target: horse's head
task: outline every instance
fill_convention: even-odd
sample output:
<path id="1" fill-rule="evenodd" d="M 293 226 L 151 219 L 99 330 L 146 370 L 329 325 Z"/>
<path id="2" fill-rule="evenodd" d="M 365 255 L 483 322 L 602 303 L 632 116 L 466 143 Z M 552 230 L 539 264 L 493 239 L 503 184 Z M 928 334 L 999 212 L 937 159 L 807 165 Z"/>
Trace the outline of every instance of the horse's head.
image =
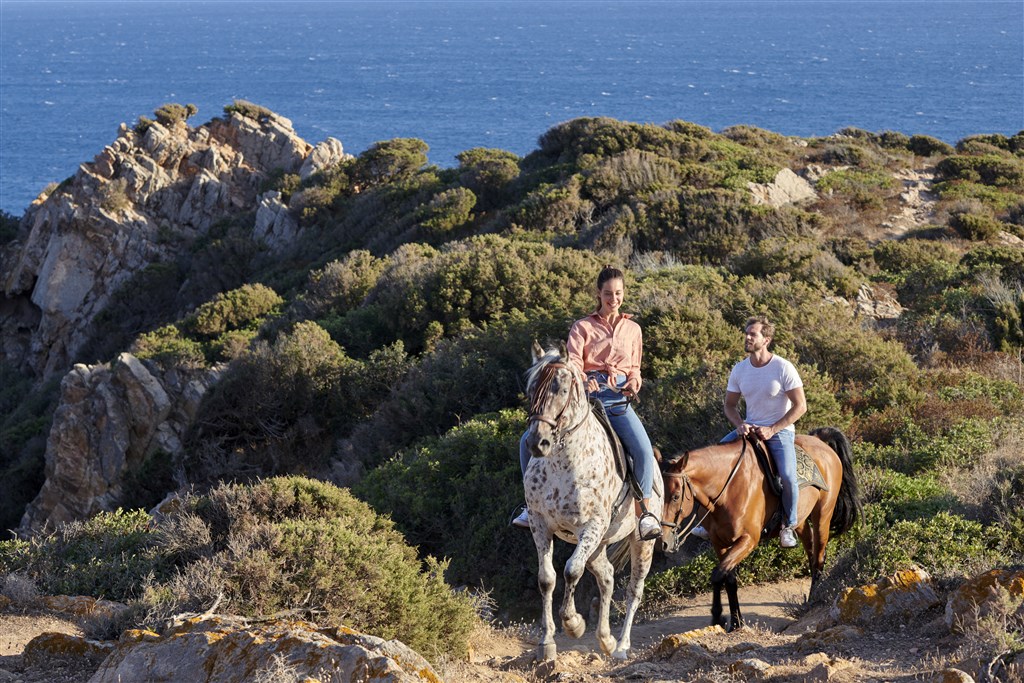
<path id="1" fill-rule="evenodd" d="M 548 455 L 559 440 L 572 431 L 580 422 L 578 415 L 580 405 L 586 405 L 585 392 L 579 373 L 569 360 L 564 343 L 560 343 L 558 348 L 545 350 L 533 342 L 533 365 L 527 373 L 527 392 L 530 408 L 526 444 L 533 457 L 543 457 Z"/>
<path id="2" fill-rule="evenodd" d="M 684 470 L 688 460 L 688 453 L 684 452 L 668 459 L 660 457 L 660 452 L 656 452 L 661 468 L 665 491 L 665 496 L 662 517 L 663 530 L 661 539 L 667 552 L 672 553 L 677 550 L 694 525 L 696 518 L 694 514 L 695 505 L 693 488 Z"/>

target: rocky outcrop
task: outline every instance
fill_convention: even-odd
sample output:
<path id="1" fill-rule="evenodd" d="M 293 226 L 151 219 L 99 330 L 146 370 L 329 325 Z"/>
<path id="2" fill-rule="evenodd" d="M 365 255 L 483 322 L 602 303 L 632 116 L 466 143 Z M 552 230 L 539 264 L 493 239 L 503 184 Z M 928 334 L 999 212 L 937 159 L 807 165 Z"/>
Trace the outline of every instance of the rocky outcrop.
<path id="1" fill-rule="evenodd" d="M 125 498 L 125 478 L 138 472 L 154 454 L 172 458 L 181 454 L 184 433 L 192 422 L 203 395 L 219 374 L 217 370 L 188 372 L 178 368 L 163 372 L 140 361 L 129 353 L 121 353 L 113 363 L 94 366 L 78 365 L 62 379 L 60 403 L 55 413 L 47 444 L 45 459 L 46 480 L 40 492 L 26 510 L 19 532 L 26 535 L 69 521 L 86 518 L 100 511 L 116 509 Z"/>
<path id="2" fill-rule="evenodd" d="M 255 238 L 262 241 L 273 251 L 279 251 L 295 240 L 299 228 L 298 221 L 291 213 L 288 208 L 281 200 L 281 193 L 276 191 L 270 191 L 260 196 L 253 234 Z"/>
<path id="3" fill-rule="evenodd" d="M 958 632 L 988 616 L 1007 616 L 998 612 L 1016 613 L 1014 617 L 1024 623 L 1024 570 L 993 569 L 964 581 L 948 598 L 945 611 L 945 624 L 952 630 Z"/>
<path id="4" fill-rule="evenodd" d="M 315 159 L 311 159 L 313 148 L 295 133 L 289 120 L 272 114 L 253 119 L 234 113 L 194 129 L 181 122 L 165 126 L 155 121 L 139 132 L 122 124 L 116 139 L 89 163 L 27 211 L 22 224 L 22 237 L 0 253 L 0 358 L 44 376 L 66 372 L 83 342 L 86 328 L 118 288 L 150 263 L 171 259 L 218 220 L 257 209 L 259 184 L 272 170 L 298 174 L 303 168 L 318 169 L 345 154 L 337 141 L 321 143 Z M 275 209 L 271 233 L 278 242 L 296 231 Z"/>
<path id="5" fill-rule="evenodd" d="M 853 624 L 870 625 L 880 619 L 890 623 L 905 623 L 920 616 L 926 610 L 942 603 L 931 584 L 931 577 L 923 570 L 916 568 L 898 572 L 892 576 L 882 578 L 876 583 L 854 588 L 846 588 L 830 610 L 830 618 L 841 624 Z"/>
<path id="6" fill-rule="evenodd" d="M 772 183 L 766 184 L 748 183 L 754 204 L 765 205 L 776 207 L 808 201 L 812 201 L 817 198 L 817 194 L 812 185 L 788 168 L 783 168 L 776 176 Z"/>
<path id="7" fill-rule="evenodd" d="M 353 158 L 352 155 L 346 154 L 340 141 L 332 137 L 328 138 L 315 146 L 299 170 L 300 179 L 305 180 L 317 173 L 333 166 L 347 159 Z"/>
<path id="8" fill-rule="evenodd" d="M 276 680 L 359 681 L 374 682 L 416 682 L 441 680 L 424 658 L 400 642 L 361 634 L 346 628 L 322 629 L 311 623 L 297 620 L 275 620 L 252 624 L 239 617 L 214 615 L 192 618 L 162 634 L 145 631 L 129 631 L 123 635 L 115 650 L 92 677 L 90 683 L 140 683 L 153 681 L 245 681 L 278 673 Z"/>

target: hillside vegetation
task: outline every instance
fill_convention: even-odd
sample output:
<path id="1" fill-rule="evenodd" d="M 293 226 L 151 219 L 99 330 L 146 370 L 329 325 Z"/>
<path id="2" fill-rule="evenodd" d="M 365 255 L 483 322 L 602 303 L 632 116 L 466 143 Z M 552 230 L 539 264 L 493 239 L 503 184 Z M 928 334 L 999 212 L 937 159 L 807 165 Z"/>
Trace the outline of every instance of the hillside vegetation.
<path id="1" fill-rule="evenodd" d="M 437 586 L 442 571 L 449 585 L 486 595 L 496 616 L 533 615 L 536 562 L 531 540 L 506 524 L 522 497 L 516 446 L 525 425 L 523 382 L 531 340 L 555 341 L 593 305 L 592 284 L 602 262 L 628 268 L 626 309 L 643 325 L 645 387 L 638 411 L 662 451 L 677 451 L 710 443 L 729 430 L 721 409 L 728 369 L 743 355 L 741 325 L 750 314 L 765 313 L 778 323 L 776 351 L 795 362 L 805 381 L 809 408 L 798 429 L 837 425 L 851 437 L 866 496 L 866 523 L 831 547 L 828 576 L 815 600 L 913 563 L 949 581 L 983 568 L 1024 563 L 1024 432 L 1020 417 L 1024 402 L 1024 136 L 979 135 L 950 146 L 929 137 L 848 129 L 826 138 L 796 139 L 741 125 L 718 133 L 683 120 L 650 126 L 594 117 L 561 123 L 539 137 L 537 150 L 524 158 L 497 149 L 467 149 L 454 169 L 429 166 L 426 143 L 412 138 L 386 141 L 305 181 L 284 173 L 265 178 L 299 220 L 299 238 L 283 253 L 270 253 L 251 237 L 252 214 L 229 219 L 185 247 L 179 260 L 149 268 L 131 281 L 96 328 L 97 340 L 126 340 L 119 348 L 97 343 L 86 362 L 102 362 L 125 350 L 164 368 L 226 366 L 222 380 L 208 393 L 187 438 L 186 457 L 157 472 L 130 504 L 147 509 L 183 483 L 203 493 L 174 524 L 203 524 L 208 534 L 197 546 L 174 547 L 169 530 L 119 522 L 93 522 L 120 536 L 118 551 L 147 562 L 125 570 L 120 588 L 65 576 L 65 553 L 102 552 L 86 526 L 46 540 L 0 545 L 0 569 L 26 571 L 48 590 L 74 590 L 144 603 L 151 612 L 200 607 L 221 591 L 239 610 L 260 613 L 303 605 L 350 617 L 380 634 L 432 631 L 428 649 L 459 652 L 465 600 Z M 373 521 L 389 539 L 401 534 L 427 564 L 427 578 L 414 589 L 424 596 L 422 616 L 454 624 L 440 636 L 433 626 L 383 624 L 375 611 L 358 612 L 342 576 L 325 585 L 305 555 L 314 539 L 330 538 L 326 553 L 348 554 L 371 534 L 339 520 L 370 514 L 344 492 L 304 478 L 332 480 L 387 518 Z M 42 478 L 42 448 L 57 393 L 4 367 L 0 393 L 0 493 L 4 528 L 13 528 Z M 323 496 L 330 514 L 303 515 L 285 506 L 258 513 L 228 501 L 284 484 Z M 934 208 L 924 224 L 895 235 L 890 223 L 903 211 L 904 170 L 934 174 Z M 818 198 L 783 207 L 755 203 L 748 183 L 770 184 L 783 168 L 812 179 Z M 801 550 L 783 551 L 774 545 L 758 549 L 741 567 L 741 581 L 772 580 L 805 572 Z M 713 559 L 705 555 L 649 579 L 649 597 L 691 591 L 706 584 Z M 898 300 L 902 314 L 880 321 L 857 311 L 857 296 Z M 211 268 L 217 272 L 219 292 L 193 311 L 179 310 Z M 225 573 L 216 591 L 198 577 L 208 569 Z M 383 554 L 404 568 L 411 549 Z M 248 519 L 244 542 L 228 538 Z M 249 549 L 228 561 L 227 547 Z"/>

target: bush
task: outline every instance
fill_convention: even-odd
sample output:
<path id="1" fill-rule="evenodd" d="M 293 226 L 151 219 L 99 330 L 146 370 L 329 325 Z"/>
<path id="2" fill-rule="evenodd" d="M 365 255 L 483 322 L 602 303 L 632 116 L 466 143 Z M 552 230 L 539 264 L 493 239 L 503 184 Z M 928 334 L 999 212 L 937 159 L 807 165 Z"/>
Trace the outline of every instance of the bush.
<path id="1" fill-rule="evenodd" d="M 455 155 L 459 162 L 459 179 L 462 185 L 478 197 L 480 209 L 486 210 L 499 206 L 510 195 L 509 186 L 519 175 L 519 157 L 512 153 L 497 149 L 473 148 Z"/>
<path id="2" fill-rule="evenodd" d="M 430 237 L 443 238 L 469 222 L 473 219 L 472 210 L 476 204 L 476 197 L 472 191 L 461 187 L 446 190 L 436 195 L 425 205 L 420 208 L 417 218 L 426 235 Z"/>
<path id="3" fill-rule="evenodd" d="M 353 181 L 365 187 L 370 188 L 388 183 L 399 183 L 410 178 L 427 164 L 428 145 L 423 140 L 412 138 L 398 138 L 376 143 L 359 155 L 351 169 Z"/>
<path id="4" fill-rule="evenodd" d="M 284 300 L 272 289 L 261 284 L 245 284 L 239 289 L 219 294 L 211 301 L 201 305 L 186 323 L 191 332 L 206 338 L 211 338 L 232 330 L 253 329 L 263 320 L 279 311 Z"/>
<path id="5" fill-rule="evenodd" d="M 1003 224 L 994 218 L 985 214 L 957 213 L 950 220 L 950 225 L 964 237 L 971 240 L 982 241 L 990 240 L 998 236 L 1003 229 Z"/>
<path id="6" fill-rule="evenodd" d="M 502 608 L 513 606 L 536 573 L 536 558 L 531 538 L 507 525 L 510 514 L 523 501 L 522 482 L 518 454 L 519 437 L 526 428 L 526 417 L 522 410 L 507 410 L 477 416 L 438 438 L 428 438 L 376 467 L 353 491 L 377 510 L 387 511 L 408 540 L 423 553 L 452 558 L 447 575 L 453 584 L 483 587 Z"/>
<path id="7" fill-rule="evenodd" d="M 888 173 L 881 171 L 869 171 L 854 169 L 832 171 L 821 178 L 817 183 L 816 187 L 819 192 L 830 195 L 835 194 L 850 202 L 860 210 L 879 209 L 883 207 L 885 198 L 893 196 L 896 184 L 892 176 Z"/>
<path id="8" fill-rule="evenodd" d="M 0 567 L 25 572 L 49 592 L 81 594 L 133 602 L 153 620 L 191 610 L 202 610 L 220 594 L 223 608 L 247 616 L 262 616 L 300 608 L 313 611 L 324 621 L 387 639 L 397 638 L 428 657 L 463 656 L 476 619 L 472 599 L 455 593 L 443 582 L 444 563 L 428 558 L 422 563 L 390 522 L 344 491 L 326 483 L 295 477 L 265 480 L 250 486 L 223 483 L 205 495 L 186 494 L 171 513 L 154 521 L 144 511 L 103 513 L 88 522 L 65 526 L 53 536 L 30 545 L 18 542 L 0 543 Z"/>
<path id="9" fill-rule="evenodd" d="M 170 127 L 180 122 L 184 122 L 189 118 L 197 113 L 198 109 L 194 104 L 183 105 L 175 103 L 167 103 L 155 110 L 154 114 L 158 122 L 165 126 Z"/>
<path id="10" fill-rule="evenodd" d="M 915 135 L 910 137 L 907 145 L 908 149 L 918 156 L 925 156 L 948 155 L 953 154 L 955 150 L 952 146 L 933 137 L 925 135 Z"/>
<path id="11" fill-rule="evenodd" d="M 260 122 L 266 119 L 276 117 L 275 113 L 266 108 L 248 101 L 240 99 L 235 99 L 233 103 L 224 107 L 224 112 L 229 115 L 233 113 L 239 114 L 240 116 Z"/>

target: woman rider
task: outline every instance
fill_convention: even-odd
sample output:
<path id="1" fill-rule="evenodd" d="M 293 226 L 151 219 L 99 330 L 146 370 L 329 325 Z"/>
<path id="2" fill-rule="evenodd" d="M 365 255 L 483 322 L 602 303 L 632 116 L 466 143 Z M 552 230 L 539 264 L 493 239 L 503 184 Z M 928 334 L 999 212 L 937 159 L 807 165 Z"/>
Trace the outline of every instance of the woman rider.
<path id="1" fill-rule="evenodd" d="M 652 491 L 654 473 L 657 466 L 649 437 L 631 405 L 623 405 L 622 395 L 637 395 L 641 387 L 642 332 L 640 326 L 629 315 L 620 311 L 624 295 L 624 275 L 620 270 L 607 265 L 599 273 L 597 280 L 598 309 L 572 324 L 567 343 L 568 358 L 587 376 L 586 386 L 588 393 L 602 402 L 614 430 L 633 459 L 634 472 L 644 500 L 635 502 L 639 535 L 644 540 L 650 540 L 660 535 L 662 526 L 656 516 L 646 511 Z M 530 457 L 524 436 L 520 443 L 520 461 L 524 476 Z M 529 528 L 529 511 L 525 508 L 511 523 L 517 526 Z"/>

